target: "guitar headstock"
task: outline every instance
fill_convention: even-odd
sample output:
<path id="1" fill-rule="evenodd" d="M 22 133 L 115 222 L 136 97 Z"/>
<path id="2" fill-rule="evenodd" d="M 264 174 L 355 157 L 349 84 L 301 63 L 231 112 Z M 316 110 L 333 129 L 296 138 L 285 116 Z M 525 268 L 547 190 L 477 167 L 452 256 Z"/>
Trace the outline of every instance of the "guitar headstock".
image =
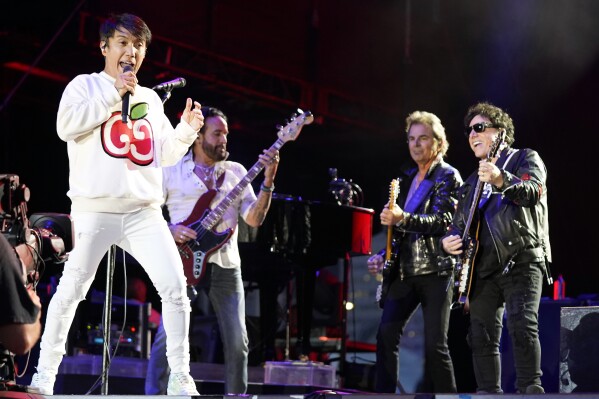
<path id="1" fill-rule="evenodd" d="M 285 126 L 279 128 L 278 136 L 281 140 L 285 142 L 295 140 L 301 131 L 302 127 L 309 124 L 313 122 L 314 118 L 310 111 L 305 112 L 298 108 L 297 113 L 294 114 L 289 121 Z"/>
<path id="2" fill-rule="evenodd" d="M 389 191 L 390 194 L 389 199 L 390 209 L 391 205 L 395 204 L 396 201 L 399 194 L 399 185 L 400 179 L 396 178 L 391 181 Z"/>
<path id="3" fill-rule="evenodd" d="M 501 150 L 505 147 L 506 143 L 505 139 L 506 137 L 506 130 L 502 129 L 495 138 L 489 150 L 489 152 L 487 156 L 487 160 L 489 160 L 496 157 Z"/>

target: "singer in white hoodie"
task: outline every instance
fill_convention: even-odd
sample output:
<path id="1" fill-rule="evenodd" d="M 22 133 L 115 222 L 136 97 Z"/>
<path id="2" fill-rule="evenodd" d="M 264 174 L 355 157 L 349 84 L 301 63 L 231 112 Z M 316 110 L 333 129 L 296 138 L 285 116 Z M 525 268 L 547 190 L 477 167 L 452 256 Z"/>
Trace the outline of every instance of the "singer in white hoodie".
<path id="1" fill-rule="evenodd" d="M 162 167 L 176 164 L 196 138 L 204 122 L 200 104 L 188 98 L 180 121 L 174 129 L 165 114 L 161 100 L 153 90 L 139 85 L 136 74 L 141 66 L 151 39 L 151 32 L 143 20 L 132 14 L 111 15 L 100 27 L 100 49 L 106 61 L 103 72 L 77 76 L 67 85 L 60 103 L 57 118 L 58 136 L 67 143 L 70 170 L 68 195 L 72 201 L 71 214 L 74 225 L 74 247 L 65 265 L 62 277 L 48 309 L 37 370 L 30 385 L 45 395 L 52 395 L 57 371 L 65 352 L 66 339 L 78 305 L 86 296 L 104 254 L 114 244 L 129 252 L 145 269 L 161 297 L 163 321 L 167 336 L 168 359 L 171 372 L 167 391 L 169 395 L 199 395 L 189 372 L 189 347 L 188 336 L 190 308 L 182 262 L 160 208 L 163 202 L 162 181 Z"/>

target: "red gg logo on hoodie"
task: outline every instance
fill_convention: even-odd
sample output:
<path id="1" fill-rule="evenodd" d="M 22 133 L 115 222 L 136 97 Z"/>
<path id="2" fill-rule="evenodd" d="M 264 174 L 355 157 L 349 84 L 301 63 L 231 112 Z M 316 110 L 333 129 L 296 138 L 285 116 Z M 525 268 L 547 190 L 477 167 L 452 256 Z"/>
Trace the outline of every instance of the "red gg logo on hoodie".
<path id="1" fill-rule="evenodd" d="M 152 127 L 149 121 L 145 117 L 148 112 L 148 103 L 139 103 L 132 106 L 130 113 L 132 118 L 126 123 L 122 123 L 121 111 L 115 111 L 109 119 L 101 125 L 101 138 L 103 147 L 106 153 L 111 156 L 117 158 L 127 158 L 136 165 L 145 166 L 153 162 L 154 156 Z"/>

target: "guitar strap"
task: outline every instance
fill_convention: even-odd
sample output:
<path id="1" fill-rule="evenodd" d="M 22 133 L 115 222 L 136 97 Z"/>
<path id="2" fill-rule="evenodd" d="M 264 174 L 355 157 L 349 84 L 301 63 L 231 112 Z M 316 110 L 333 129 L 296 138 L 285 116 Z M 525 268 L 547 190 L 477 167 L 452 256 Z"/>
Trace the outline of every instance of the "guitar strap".
<path id="1" fill-rule="evenodd" d="M 216 181 L 215 187 L 214 187 L 218 192 L 224 181 L 227 170 L 223 170 L 223 171 L 220 175 Z"/>

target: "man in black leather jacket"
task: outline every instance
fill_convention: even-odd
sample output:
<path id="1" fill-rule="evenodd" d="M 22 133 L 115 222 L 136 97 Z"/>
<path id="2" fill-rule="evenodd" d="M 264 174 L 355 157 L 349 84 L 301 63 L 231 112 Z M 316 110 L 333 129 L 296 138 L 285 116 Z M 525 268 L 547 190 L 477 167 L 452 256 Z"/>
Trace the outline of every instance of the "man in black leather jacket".
<path id="1" fill-rule="evenodd" d="M 514 140 L 514 127 L 511 117 L 503 110 L 489 103 L 479 103 L 469 108 L 464 121 L 470 146 L 479 161 L 479 169 L 469 177 L 460 191 L 458 208 L 448 232 L 442 240 L 443 249 L 452 256 L 470 252 L 474 255 L 471 263 L 463 254 L 460 263 L 473 265 L 467 273 L 457 272 L 472 277 L 472 285 L 464 284 L 465 310 L 470 312 L 470 328 L 468 339 L 471 348 L 478 393 L 501 393 L 500 342 L 504 309 L 507 315 L 507 325 L 513 344 L 518 393 L 544 393 L 541 383 L 541 350 L 538 335 L 538 313 L 544 273 L 549 278 L 545 263 L 551 259 L 548 231 L 546 168 L 538 153 L 530 149 L 515 149 L 511 147 Z M 466 245 L 461 241 L 470 214 L 473 220 Z M 471 208 L 478 180 L 481 196 L 477 206 Z M 504 145 L 499 145 L 502 136 Z"/>
<path id="2" fill-rule="evenodd" d="M 427 112 L 415 111 L 406 118 L 407 139 L 412 161 L 402 172 L 398 204 L 391 203 L 386 205 L 380 216 L 381 224 L 393 227 L 393 256 L 388 256 L 389 263 L 383 272 L 383 295 L 379 302 L 383 311 L 377 335 L 376 392 L 403 392 L 398 379 L 398 345 L 406 325 L 418 306 L 422 305 L 424 322 L 425 362 L 424 382 L 420 389 L 424 392 L 457 392 L 452 363 L 447 344 L 453 278 L 452 265 L 440 264 L 439 238 L 445 233 L 454 213 L 457 202 L 457 190 L 462 182 L 459 172 L 442 160 L 449 146 L 443 125 L 437 116 Z M 386 249 L 368 259 L 368 270 L 373 274 L 382 271 Z"/>

